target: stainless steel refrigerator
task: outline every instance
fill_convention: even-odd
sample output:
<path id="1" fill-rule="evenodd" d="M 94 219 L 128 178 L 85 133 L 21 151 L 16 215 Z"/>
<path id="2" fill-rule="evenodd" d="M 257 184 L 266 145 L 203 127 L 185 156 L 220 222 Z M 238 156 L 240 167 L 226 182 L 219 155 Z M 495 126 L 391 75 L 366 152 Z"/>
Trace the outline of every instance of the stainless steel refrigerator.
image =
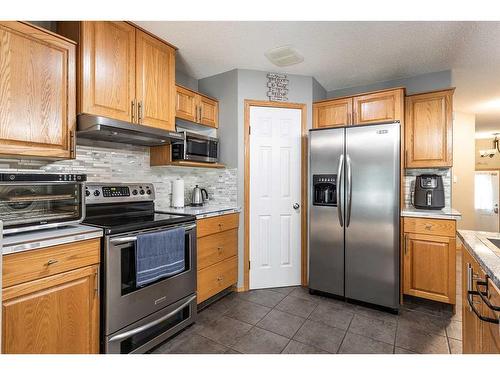
<path id="1" fill-rule="evenodd" d="M 339 128 L 310 130 L 309 139 L 310 143 L 309 256 L 309 288 L 313 291 L 320 291 L 393 309 L 399 308 L 399 229 L 400 185 L 400 122 Z"/>

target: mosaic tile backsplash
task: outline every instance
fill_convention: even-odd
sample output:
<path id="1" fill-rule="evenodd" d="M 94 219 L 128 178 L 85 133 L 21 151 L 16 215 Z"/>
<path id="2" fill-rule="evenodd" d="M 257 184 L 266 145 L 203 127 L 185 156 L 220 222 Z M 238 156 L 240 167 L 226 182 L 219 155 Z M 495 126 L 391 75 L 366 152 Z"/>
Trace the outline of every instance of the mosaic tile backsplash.
<path id="1" fill-rule="evenodd" d="M 451 169 L 405 169 L 404 176 L 404 197 L 406 206 L 412 206 L 412 194 L 417 175 L 426 174 L 434 174 L 441 175 L 443 179 L 443 186 L 445 194 L 445 208 L 451 208 L 451 190 L 452 174 Z"/>
<path id="2" fill-rule="evenodd" d="M 156 193 L 156 204 L 158 209 L 166 209 L 170 206 L 172 182 L 178 178 L 184 179 L 186 204 L 190 202 L 192 190 L 196 184 L 207 190 L 211 202 L 219 204 L 236 205 L 237 197 L 237 169 L 218 169 L 175 167 L 150 167 L 150 157 L 149 148 L 120 144 L 116 144 L 113 148 L 97 146 L 76 145 L 76 160 L 51 161 L 20 159 L 0 159 L 0 172 L 36 172 L 59 173 L 78 173 L 87 174 L 88 182 L 142 182 L 154 184 Z"/>

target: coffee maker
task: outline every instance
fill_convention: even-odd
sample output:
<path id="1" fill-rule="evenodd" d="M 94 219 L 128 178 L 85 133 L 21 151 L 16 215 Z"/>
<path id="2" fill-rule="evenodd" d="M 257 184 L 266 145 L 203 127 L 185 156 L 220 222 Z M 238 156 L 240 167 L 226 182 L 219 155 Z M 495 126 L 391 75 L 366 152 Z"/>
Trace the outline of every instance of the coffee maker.
<path id="1" fill-rule="evenodd" d="M 415 208 L 424 209 L 437 210 L 445 207 L 445 199 L 442 176 L 434 174 L 424 174 L 416 177 L 414 189 L 414 200 L 413 204 Z"/>

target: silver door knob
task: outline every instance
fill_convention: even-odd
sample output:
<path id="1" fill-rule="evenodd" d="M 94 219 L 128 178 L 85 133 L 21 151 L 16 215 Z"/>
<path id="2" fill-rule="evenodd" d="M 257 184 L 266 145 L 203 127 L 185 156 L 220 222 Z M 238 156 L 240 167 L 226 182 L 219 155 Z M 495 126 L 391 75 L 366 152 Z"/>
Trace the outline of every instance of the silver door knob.
<path id="1" fill-rule="evenodd" d="M 297 209 L 301 206 L 297 203 L 294 203 L 293 206 L 294 209 Z"/>

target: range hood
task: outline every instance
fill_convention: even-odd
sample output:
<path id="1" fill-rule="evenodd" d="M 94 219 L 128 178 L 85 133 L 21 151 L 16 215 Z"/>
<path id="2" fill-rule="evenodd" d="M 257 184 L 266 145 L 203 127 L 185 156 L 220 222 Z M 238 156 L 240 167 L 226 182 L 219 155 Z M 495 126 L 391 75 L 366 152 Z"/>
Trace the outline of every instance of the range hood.
<path id="1" fill-rule="evenodd" d="M 144 146 L 157 146 L 169 144 L 173 141 L 183 141 L 183 136 L 177 132 L 141 125 L 119 120 L 112 119 L 107 117 L 85 114 L 79 114 L 77 117 L 77 137 L 90 139 L 94 140 L 130 144 Z"/>

